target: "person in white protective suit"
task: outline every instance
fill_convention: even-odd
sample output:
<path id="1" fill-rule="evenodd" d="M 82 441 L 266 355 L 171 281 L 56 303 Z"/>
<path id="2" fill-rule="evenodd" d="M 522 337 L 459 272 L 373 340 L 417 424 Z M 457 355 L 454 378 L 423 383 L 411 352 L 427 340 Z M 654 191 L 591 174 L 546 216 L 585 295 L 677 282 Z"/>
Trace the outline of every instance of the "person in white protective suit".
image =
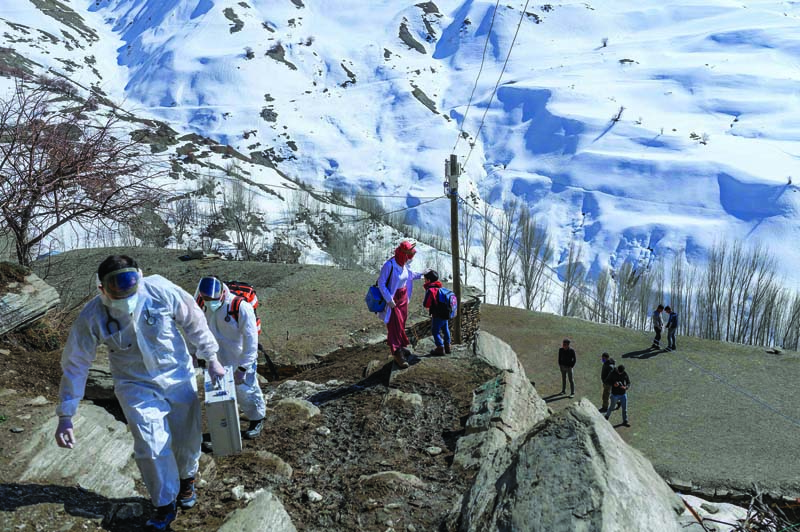
<path id="1" fill-rule="evenodd" d="M 73 448 L 76 442 L 72 421 L 84 392 L 89 369 L 100 343 L 107 345 L 115 393 L 134 439 L 134 456 L 156 511 L 146 526 L 151 530 L 166 530 L 176 517 L 176 505 L 189 509 L 197 500 L 194 484 L 201 449 L 201 411 L 192 359 L 183 336 L 195 347 L 197 357 L 206 361 L 212 376 L 219 379 L 226 372 L 217 360 L 218 345 L 190 294 L 161 276 L 155 275 L 144 278 L 135 260 L 123 254 L 107 257 L 98 267 L 98 295 L 86 304 L 72 327 L 61 361 L 63 372 L 60 388 L 59 420 L 55 438 L 60 447 Z"/>
<path id="2" fill-rule="evenodd" d="M 261 433 L 266 412 L 265 400 L 257 377 L 258 330 L 255 312 L 250 303 L 230 291 L 227 286 L 216 277 L 206 276 L 199 281 L 195 297 L 198 304 L 203 310 L 210 330 L 219 344 L 218 359 L 222 365 L 236 368 L 234 372 L 234 379 L 238 404 L 244 415 L 249 421 L 249 427 L 244 433 L 245 438 L 254 439 Z"/>

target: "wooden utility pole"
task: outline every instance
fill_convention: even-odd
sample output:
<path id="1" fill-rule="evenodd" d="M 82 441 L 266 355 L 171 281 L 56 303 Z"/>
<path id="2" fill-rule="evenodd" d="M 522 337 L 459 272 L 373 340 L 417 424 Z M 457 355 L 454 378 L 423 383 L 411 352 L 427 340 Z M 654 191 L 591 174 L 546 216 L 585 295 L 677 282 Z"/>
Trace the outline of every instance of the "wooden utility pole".
<path id="1" fill-rule="evenodd" d="M 450 201 L 451 201 L 451 236 L 452 258 L 453 282 L 453 291 L 456 296 L 458 303 L 458 310 L 455 320 L 453 335 L 453 344 L 460 344 L 462 340 L 461 325 L 462 307 L 460 273 L 458 205 L 458 178 L 460 174 L 460 167 L 456 154 L 451 154 L 447 167 L 446 176 L 448 180 Z"/>

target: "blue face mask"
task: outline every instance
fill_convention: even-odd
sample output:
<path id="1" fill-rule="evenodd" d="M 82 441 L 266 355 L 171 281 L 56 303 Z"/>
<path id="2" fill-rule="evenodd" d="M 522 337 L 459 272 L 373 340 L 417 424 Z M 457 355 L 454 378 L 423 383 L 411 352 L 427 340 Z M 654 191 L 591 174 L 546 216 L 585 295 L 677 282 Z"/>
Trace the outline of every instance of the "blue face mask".
<path id="1" fill-rule="evenodd" d="M 216 311 L 221 307 L 223 302 L 220 300 L 211 300 L 206 302 L 206 303 L 212 312 Z"/>
<path id="2" fill-rule="evenodd" d="M 109 299 L 110 304 L 110 308 L 129 314 L 133 313 L 136 307 L 138 300 L 138 294 L 134 294 L 124 299 Z"/>

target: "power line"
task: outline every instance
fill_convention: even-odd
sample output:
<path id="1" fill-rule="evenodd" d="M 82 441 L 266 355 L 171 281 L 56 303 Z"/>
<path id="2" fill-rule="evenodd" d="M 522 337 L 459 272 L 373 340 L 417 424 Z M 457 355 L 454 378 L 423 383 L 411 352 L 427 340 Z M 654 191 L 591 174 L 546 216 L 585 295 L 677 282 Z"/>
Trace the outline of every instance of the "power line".
<path id="1" fill-rule="evenodd" d="M 470 109 L 471 103 L 477 87 L 484 65 L 487 50 L 490 39 L 491 33 L 499 5 L 499 0 L 497 0 L 492 16 L 489 28 L 487 32 L 480 65 L 468 102 L 462 121 L 461 127 L 452 150 L 452 152 L 455 152 L 459 141 L 463 134 L 466 123 L 468 113 Z"/>
<path id="2" fill-rule="evenodd" d="M 466 168 L 467 164 L 476 144 L 484 125 L 485 119 L 494 97 L 497 91 L 503 75 L 506 69 L 511 54 L 523 21 L 530 0 L 526 0 L 525 5 L 521 11 L 520 18 L 513 38 L 510 47 L 499 76 L 483 114 L 478 130 L 475 136 L 475 142 L 473 142 L 463 164 Z"/>
<path id="3" fill-rule="evenodd" d="M 447 196 L 441 195 L 443 196 L 436 197 L 427 201 L 421 202 L 419 204 L 375 215 L 372 215 L 344 222 L 341 224 L 350 223 L 356 223 L 364 221 L 371 220 L 377 218 L 381 218 L 389 215 L 414 209 L 433 202 L 438 200 L 447 198 Z"/>

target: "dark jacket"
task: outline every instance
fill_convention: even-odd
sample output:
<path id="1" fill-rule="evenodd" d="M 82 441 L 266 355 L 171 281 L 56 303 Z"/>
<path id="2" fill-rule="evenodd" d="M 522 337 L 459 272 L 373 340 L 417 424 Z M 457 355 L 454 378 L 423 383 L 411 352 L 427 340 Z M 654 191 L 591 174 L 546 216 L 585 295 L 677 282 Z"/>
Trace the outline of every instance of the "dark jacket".
<path id="1" fill-rule="evenodd" d="M 424 283 L 424 288 L 426 291 L 423 301 L 424 308 L 428 308 L 431 315 L 434 315 L 438 300 L 438 291 L 442 286 L 441 282 L 437 280 L 438 281 L 428 282 Z"/>
<path id="2" fill-rule="evenodd" d="M 630 389 L 630 380 L 626 372 L 619 373 L 615 368 L 604 381 L 604 383 L 612 386 L 611 393 L 613 395 L 624 395 L 629 387 Z"/>
<path id="3" fill-rule="evenodd" d="M 610 358 L 602 365 L 601 376 L 601 381 L 604 383 L 612 371 L 614 371 L 616 367 L 614 358 Z"/>
<path id="4" fill-rule="evenodd" d="M 678 325 L 678 314 L 675 312 L 671 312 L 668 318 L 667 324 L 667 328 L 670 329 L 677 329 Z"/>
<path id="5" fill-rule="evenodd" d="M 558 359 L 559 366 L 574 367 L 576 363 L 576 354 L 573 348 L 566 348 L 566 349 L 562 347 L 563 348 L 559 348 Z"/>

